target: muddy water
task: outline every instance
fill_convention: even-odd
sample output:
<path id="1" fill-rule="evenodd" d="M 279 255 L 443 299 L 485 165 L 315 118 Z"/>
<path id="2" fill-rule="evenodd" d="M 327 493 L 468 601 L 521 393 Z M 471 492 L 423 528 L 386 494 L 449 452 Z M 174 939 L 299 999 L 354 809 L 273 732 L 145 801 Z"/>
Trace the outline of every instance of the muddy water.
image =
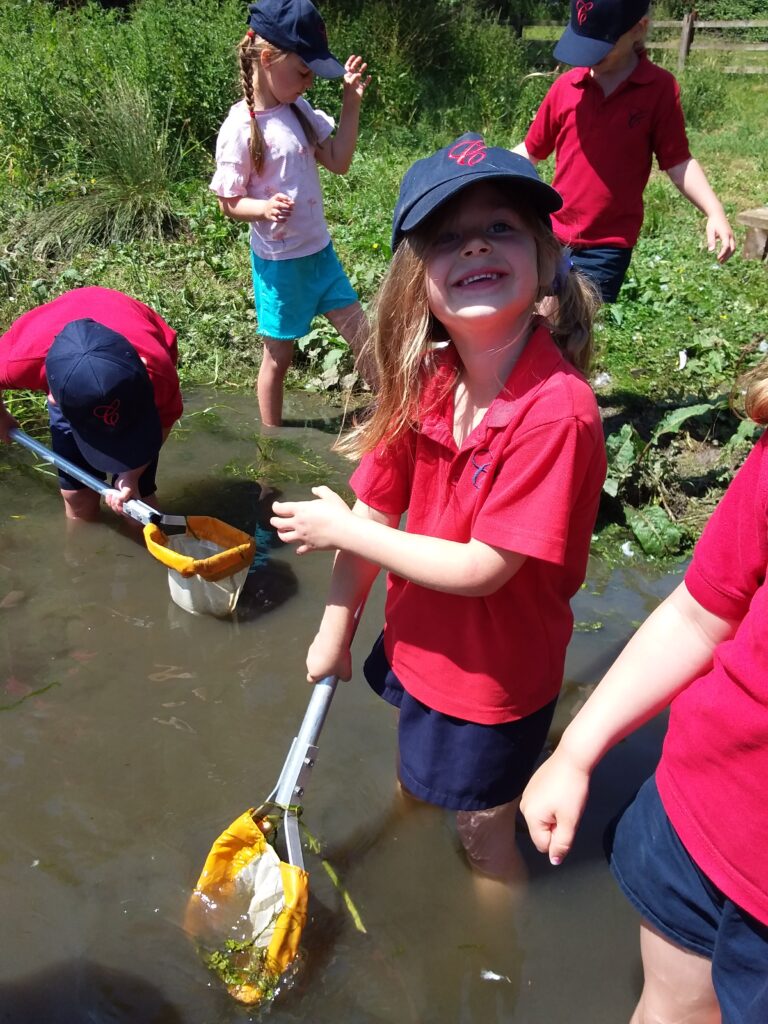
<path id="1" fill-rule="evenodd" d="M 0 1020 L 21 1024 L 104 1022 L 219 1024 L 248 1020 L 201 967 L 180 926 L 185 903 L 212 840 L 234 817 L 269 793 L 306 706 L 303 659 L 323 602 L 330 557 L 302 557 L 267 546 L 232 622 L 191 616 L 170 603 L 164 568 L 113 522 L 67 530 L 52 476 L 30 469 L 30 455 L 0 451 L 0 861 Z M 601 766 L 576 849 L 564 867 L 553 871 L 523 840 L 532 875 L 528 893 L 514 901 L 480 889 L 461 859 L 449 816 L 432 808 L 392 818 L 395 728 L 391 715 L 358 677 L 340 688 L 321 739 L 319 761 L 307 792 L 305 822 L 322 841 L 361 913 L 368 934 L 358 933 L 325 874 L 311 856 L 312 916 L 298 982 L 270 1010 L 273 1022 L 611 1024 L 628 1019 L 639 989 L 635 915 L 614 888 L 601 852 L 601 829 L 655 763 L 664 724 L 654 722 L 615 750 Z M 346 467 L 328 451 L 337 413 L 293 398 L 291 423 L 277 438 L 258 441 L 251 396 L 192 395 L 185 420 L 162 454 L 159 496 L 167 512 L 211 514 L 263 534 L 271 487 L 290 497 L 307 496 L 310 480 L 344 481 Z M 569 653 L 566 684 L 554 731 L 560 731 L 631 629 L 680 578 L 631 567 L 618 571 L 594 563 L 574 610 L 580 626 Z M 383 591 L 373 593 L 355 645 L 358 665 L 380 627 Z"/>

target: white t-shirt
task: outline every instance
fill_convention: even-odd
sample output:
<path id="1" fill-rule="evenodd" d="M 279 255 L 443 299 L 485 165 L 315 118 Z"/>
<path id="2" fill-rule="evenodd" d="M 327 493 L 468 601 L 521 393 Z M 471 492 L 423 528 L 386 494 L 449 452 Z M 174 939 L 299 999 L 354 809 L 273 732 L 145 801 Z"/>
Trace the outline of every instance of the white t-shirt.
<path id="1" fill-rule="evenodd" d="M 318 253 L 330 243 L 330 237 L 324 216 L 321 189 L 314 151 L 290 105 L 282 104 L 268 110 L 255 112 L 265 142 L 265 160 L 261 173 L 254 173 L 249 149 L 250 133 L 250 115 L 244 99 L 232 106 L 219 132 L 216 148 L 217 168 L 209 187 L 219 197 L 246 196 L 257 199 L 267 199 L 280 191 L 295 200 L 294 210 L 286 222 L 257 221 L 251 224 L 250 246 L 259 257 L 272 260 L 292 259 Z M 318 142 L 323 142 L 333 131 L 335 121 L 323 112 L 312 108 L 301 96 L 296 103 L 316 130 Z"/>

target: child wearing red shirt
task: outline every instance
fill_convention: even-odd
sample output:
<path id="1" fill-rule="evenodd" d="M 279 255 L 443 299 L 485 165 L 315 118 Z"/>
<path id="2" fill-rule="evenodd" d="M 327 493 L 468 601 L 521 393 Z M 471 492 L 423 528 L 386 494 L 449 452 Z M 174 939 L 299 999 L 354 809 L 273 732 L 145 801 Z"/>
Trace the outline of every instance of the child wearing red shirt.
<path id="1" fill-rule="evenodd" d="M 20 316 L 0 338 L 0 441 L 9 442 L 9 430 L 18 424 L 2 403 L 2 390 L 23 388 L 47 393 L 52 447 L 55 453 L 102 480 L 109 473 L 113 490 L 104 497 L 108 505 L 119 514 L 125 501 L 138 496 L 152 504 L 159 451 L 183 408 L 176 366 L 178 358 L 176 333 L 154 310 L 122 292 L 99 286 L 73 290 Z M 67 518 L 92 520 L 98 517 L 99 495 L 61 470 L 59 482 Z"/>
<path id="2" fill-rule="evenodd" d="M 565 651 L 573 626 L 570 599 L 582 583 L 605 470 L 603 434 L 595 398 L 581 372 L 588 363 L 595 295 L 564 257 L 548 221 L 561 200 L 525 159 L 468 134 L 412 167 L 404 177 L 394 219 L 392 264 L 378 296 L 373 345 L 379 390 L 373 412 L 342 445 L 363 460 L 350 481 L 357 498 L 353 509 L 326 487 L 314 488 L 315 502 L 275 502 L 272 524 L 299 552 L 338 548 L 327 607 L 307 660 L 309 680 L 351 675 L 350 645 L 354 616 L 381 567 L 388 572 L 384 631 L 364 667 L 371 688 L 399 709 L 399 779 L 405 791 L 419 799 L 457 811 L 459 832 L 471 864 L 486 874 L 511 879 L 520 872 L 513 832 L 518 799 L 545 741 L 562 678 Z M 533 313 L 543 296 L 554 292 L 560 299 L 557 319 L 548 323 Z"/>
<path id="3" fill-rule="evenodd" d="M 765 794 L 768 777 L 768 583 L 768 434 L 764 434 L 731 484 L 702 535 L 684 581 L 642 625 L 564 734 L 558 747 L 527 785 L 521 804 L 535 846 L 558 865 L 569 851 L 587 796 L 591 774 L 603 754 L 671 702 L 669 724 L 659 766 L 612 829 L 610 865 L 624 893 L 641 914 L 641 948 L 646 984 L 631 1024 L 721 1024 L 764 1024 L 768 1019 L 768 819 Z M 768 423 L 768 366 L 762 366 L 747 391 L 748 414 L 761 425 Z"/>
<path id="4" fill-rule="evenodd" d="M 536 163 L 556 151 L 554 186 L 563 196 L 563 208 L 553 216 L 553 227 L 560 241 L 572 249 L 574 265 L 594 281 L 606 302 L 616 301 L 643 221 L 643 193 L 649 177 L 654 156 L 680 192 L 707 216 L 706 232 L 709 252 L 721 241 L 717 260 L 723 264 L 734 252 L 735 242 L 728 220 L 702 169 L 689 150 L 678 85 L 672 74 L 652 63 L 645 54 L 644 42 L 648 27 L 648 0 L 572 0 L 570 22 L 554 51 L 555 58 L 575 68 L 557 78 L 547 94 L 524 140 L 515 150 Z"/>

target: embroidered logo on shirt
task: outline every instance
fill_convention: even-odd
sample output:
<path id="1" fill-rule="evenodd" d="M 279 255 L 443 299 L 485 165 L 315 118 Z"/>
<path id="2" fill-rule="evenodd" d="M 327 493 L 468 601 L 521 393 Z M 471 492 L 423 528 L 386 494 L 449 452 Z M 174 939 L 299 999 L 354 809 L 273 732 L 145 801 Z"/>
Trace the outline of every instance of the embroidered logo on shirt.
<path id="1" fill-rule="evenodd" d="M 93 415 L 102 420 L 108 426 L 113 427 L 117 425 L 120 417 L 119 412 L 120 400 L 116 399 L 109 405 L 103 405 L 95 407 L 93 411 Z"/>
<path id="2" fill-rule="evenodd" d="M 635 109 L 630 111 L 628 118 L 628 127 L 632 128 L 636 126 L 647 117 L 647 111 L 643 110 Z"/>
<path id="3" fill-rule="evenodd" d="M 489 448 L 482 448 L 477 450 L 473 453 L 471 461 L 475 471 L 472 477 L 472 483 L 474 487 L 479 489 L 479 481 L 482 475 L 487 472 L 492 460 Z"/>
<path id="4" fill-rule="evenodd" d="M 459 142 L 452 146 L 448 153 L 448 158 L 455 161 L 462 166 L 473 166 L 485 159 L 487 154 L 487 147 L 483 140 L 466 140 L 468 141 Z"/>
<path id="5" fill-rule="evenodd" d="M 585 2 L 585 0 L 577 0 L 576 5 L 576 13 L 578 24 L 579 26 L 583 26 L 586 22 L 590 11 L 593 9 L 594 5 L 592 2 Z"/>

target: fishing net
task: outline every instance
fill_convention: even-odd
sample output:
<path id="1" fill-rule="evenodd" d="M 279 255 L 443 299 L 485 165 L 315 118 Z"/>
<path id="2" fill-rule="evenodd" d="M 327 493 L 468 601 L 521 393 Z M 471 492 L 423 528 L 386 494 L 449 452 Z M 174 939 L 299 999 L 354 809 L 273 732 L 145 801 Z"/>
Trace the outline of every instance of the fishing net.
<path id="1" fill-rule="evenodd" d="M 307 872 L 298 866 L 282 861 L 264 834 L 274 834 L 274 824 L 266 817 L 254 820 L 252 811 L 247 811 L 234 821 L 213 844 L 187 908 L 184 927 L 196 941 L 206 963 L 220 978 L 233 998 L 247 1005 L 272 1001 L 283 976 L 295 961 L 306 920 L 309 885 Z"/>
<path id="2" fill-rule="evenodd" d="M 253 537 L 215 518 L 202 516 L 189 516 L 186 520 L 186 532 L 178 535 L 167 535 L 158 524 L 150 524 L 144 527 L 145 543 L 151 554 L 168 568 L 169 589 L 174 602 L 189 612 L 223 617 L 233 612 L 245 581 L 255 553 L 256 545 Z"/>

